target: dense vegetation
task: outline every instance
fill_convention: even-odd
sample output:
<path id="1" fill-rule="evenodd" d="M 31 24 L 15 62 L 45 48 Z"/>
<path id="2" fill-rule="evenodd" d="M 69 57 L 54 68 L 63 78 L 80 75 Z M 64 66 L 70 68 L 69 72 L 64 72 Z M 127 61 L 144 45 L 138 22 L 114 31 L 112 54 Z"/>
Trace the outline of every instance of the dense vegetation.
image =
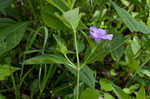
<path id="1" fill-rule="evenodd" d="M 0 0 L 0 99 L 150 99 L 150 0 Z"/>

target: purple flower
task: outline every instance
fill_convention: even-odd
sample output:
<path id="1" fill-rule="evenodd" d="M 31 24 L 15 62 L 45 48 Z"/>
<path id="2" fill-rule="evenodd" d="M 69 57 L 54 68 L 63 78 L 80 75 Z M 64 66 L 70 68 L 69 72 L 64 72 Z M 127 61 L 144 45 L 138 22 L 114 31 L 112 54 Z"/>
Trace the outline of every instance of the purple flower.
<path id="1" fill-rule="evenodd" d="M 94 27 L 93 25 L 91 28 L 90 26 L 90 37 L 92 38 L 97 42 L 98 42 L 103 39 L 113 40 L 112 39 L 113 35 L 111 34 L 106 34 L 106 31 L 102 29 Z"/>

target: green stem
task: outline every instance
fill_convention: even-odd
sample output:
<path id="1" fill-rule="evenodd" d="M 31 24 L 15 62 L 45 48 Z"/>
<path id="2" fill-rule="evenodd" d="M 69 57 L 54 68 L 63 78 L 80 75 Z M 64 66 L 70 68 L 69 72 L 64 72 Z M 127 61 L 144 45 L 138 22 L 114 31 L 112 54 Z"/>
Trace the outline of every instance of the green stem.
<path id="1" fill-rule="evenodd" d="M 15 91 L 15 93 L 16 99 L 19 99 L 20 95 L 18 94 L 20 93 L 18 88 L 17 87 L 17 86 L 15 82 L 14 76 L 12 75 L 11 74 L 12 84 L 13 82 L 13 87 Z"/>
<path id="2" fill-rule="evenodd" d="M 33 6 L 32 5 L 31 0 L 26 0 L 29 5 L 30 8 L 32 12 L 35 19 L 37 19 L 37 16 Z"/>
<path id="3" fill-rule="evenodd" d="M 77 40 L 76 33 L 75 29 L 73 29 L 74 35 L 74 40 L 76 52 L 77 64 L 77 80 L 76 93 L 76 99 L 79 99 L 79 92 L 80 88 L 79 90 L 80 77 L 80 67 L 79 56 L 78 51 Z"/>
<path id="4" fill-rule="evenodd" d="M 77 31 L 73 30 L 74 34 L 74 40 L 76 52 L 77 63 L 77 67 L 80 68 L 80 65 L 78 52 L 77 41 L 76 32 Z"/>
<path id="5" fill-rule="evenodd" d="M 76 95 L 76 99 L 79 99 L 79 92 L 80 88 L 79 90 L 80 84 L 79 86 L 80 80 L 80 68 L 78 68 L 77 71 L 77 82 Z"/>

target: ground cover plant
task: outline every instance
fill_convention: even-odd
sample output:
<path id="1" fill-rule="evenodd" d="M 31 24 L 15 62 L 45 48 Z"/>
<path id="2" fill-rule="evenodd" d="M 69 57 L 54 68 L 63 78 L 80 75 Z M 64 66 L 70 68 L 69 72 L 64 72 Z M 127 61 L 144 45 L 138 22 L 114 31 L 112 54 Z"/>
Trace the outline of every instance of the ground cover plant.
<path id="1" fill-rule="evenodd" d="M 0 0 L 0 99 L 150 99 L 150 20 L 150 0 Z"/>

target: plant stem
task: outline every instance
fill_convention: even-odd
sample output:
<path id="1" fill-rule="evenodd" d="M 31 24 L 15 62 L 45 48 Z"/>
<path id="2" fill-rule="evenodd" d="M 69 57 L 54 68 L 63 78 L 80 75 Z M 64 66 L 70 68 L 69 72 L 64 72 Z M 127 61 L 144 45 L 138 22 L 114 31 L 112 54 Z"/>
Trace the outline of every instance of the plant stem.
<path id="1" fill-rule="evenodd" d="M 26 0 L 27 4 L 28 3 L 31 10 L 35 19 L 37 19 L 37 16 L 34 8 L 31 2 L 31 0 Z"/>
<path id="2" fill-rule="evenodd" d="M 15 93 L 16 99 L 19 99 L 20 95 L 19 88 L 18 90 L 17 86 L 15 82 L 15 79 L 12 73 L 11 77 L 13 85 L 13 87 L 15 91 Z"/>
<path id="3" fill-rule="evenodd" d="M 78 68 L 77 71 L 77 82 L 76 95 L 76 99 L 79 99 L 79 89 L 80 85 L 79 87 L 80 79 L 80 68 Z"/>
<path id="4" fill-rule="evenodd" d="M 76 99 L 79 99 L 79 90 L 80 76 L 80 64 L 79 59 L 78 48 L 77 43 L 77 39 L 76 35 L 77 37 L 75 29 L 73 29 L 74 35 L 74 40 L 76 52 L 77 64 L 77 80 L 76 93 Z"/>
<path id="5" fill-rule="evenodd" d="M 80 68 L 80 65 L 78 52 L 77 42 L 76 31 L 74 29 L 74 40 L 76 52 L 77 63 L 77 67 Z"/>

